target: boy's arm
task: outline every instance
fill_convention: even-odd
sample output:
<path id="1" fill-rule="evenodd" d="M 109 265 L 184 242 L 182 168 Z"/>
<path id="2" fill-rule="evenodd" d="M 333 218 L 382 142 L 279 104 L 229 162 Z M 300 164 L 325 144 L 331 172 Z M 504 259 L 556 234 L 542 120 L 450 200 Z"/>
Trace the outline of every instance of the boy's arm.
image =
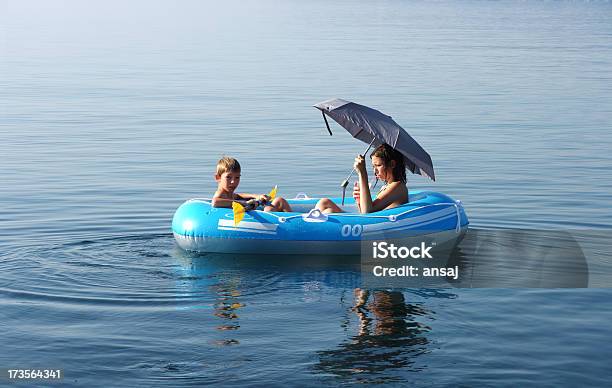
<path id="1" fill-rule="evenodd" d="M 213 197 L 212 202 L 212 207 L 223 208 L 232 208 L 232 202 L 238 202 L 245 206 L 249 201 L 258 198 L 251 194 L 236 194 L 236 199 L 231 199 L 219 197 Z"/>
<path id="2" fill-rule="evenodd" d="M 231 208 L 232 206 L 232 202 L 235 200 L 218 197 L 213 197 L 212 202 L 212 206 L 218 208 Z"/>
<path id="3" fill-rule="evenodd" d="M 248 210 L 252 210 L 258 207 L 261 203 L 254 199 L 245 200 L 243 199 L 234 199 L 234 200 L 223 198 L 212 198 L 212 206 L 218 208 L 232 208 L 233 202 L 238 202 Z"/>
<path id="4" fill-rule="evenodd" d="M 243 198 L 239 195 L 234 194 L 234 198 L 228 198 L 218 191 L 216 191 L 213 196 L 211 202 L 213 207 L 220 208 L 232 208 L 232 202 L 233 202 L 237 200 L 241 202 L 242 202 Z"/>
<path id="5" fill-rule="evenodd" d="M 257 199 L 262 194 L 241 193 L 237 194 L 236 194 L 239 198 L 240 199 L 248 200 L 251 199 Z"/>
<path id="6" fill-rule="evenodd" d="M 234 193 L 234 199 L 221 197 L 217 191 L 211 201 L 213 207 L 224 208 L 232 208 L 232 202 L 238 202 L 244 205 L 251 201 L 258 201 L 262 203 L 272 200 L 268 196 L 264 194 L 239 193 Z"/>
<path id="7" fill-rule="evenodd" d="M 239 199 L 250 200 L 255 200 L 259 202 L 261 204 L 265 204 L 272 201 L 272 198 L 270 197 L 266 194 L 258 194 L 244 193 L 237 194 L 237 196 L 241 198 Z"/>

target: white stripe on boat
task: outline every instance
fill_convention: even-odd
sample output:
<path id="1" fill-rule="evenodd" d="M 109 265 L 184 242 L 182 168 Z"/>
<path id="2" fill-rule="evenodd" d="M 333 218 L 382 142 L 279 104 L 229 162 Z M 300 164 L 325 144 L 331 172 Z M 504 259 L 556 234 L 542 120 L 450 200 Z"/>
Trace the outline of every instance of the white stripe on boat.
<path id="1" fill-rule="evenodd" d="M 232 227 L 234 226 L 230 227 L 218 227 L 218 230 L 226 230 L 240 232 L 253 233 L 260 234 L 277 235 L 276 231 L 271 231 L 252 229 L 242 228 Z"/>
<path id="2" fill-rule="evenodd" d="M 362 236 L 370 236 L 382 234 L 386 233 L 390 233 L 399 232 L 412 229 L 420 228 L 427 225 L 434 224 L 445 221 L 449 219 L 456 219 L 456 215 L 448 215 L 428 221 L 422 222 L 415 224 L 401 227 L 393 228 L 381 229 L 379 230 L 366 232 L 362 233 Z M 443 231 L 436 228 L 433 228 L 437 231 Z"/>
<path id="3" fill-rule="evenodd" d="M 408 217 L 405 219 L 395 222 L 387 222 L 387 221 L 375 224 L 365 225 L 363 227 L 363 233 L 368 233 L 383 232 L 388 230 L 397 229 L 408 226 L 418 226 L 415 224 L 420 224 L 438 218 L 447 216 L 451 214 L 457 214 L 453 205 L 448 208 L 444 209 L 422 215 L 413 217 Z"/>
<path id="4" fill-rule="evenodd" d="M 245 221 L 241 221 L 237 227 L 234 226 L 233 220 L 219 219 L 218 224 L 218 229 L 225 228 L 222 230 L 230 230 L 253 231 L 262 231 L 274 233 L 275 235 L 278 225 L 270 223 L 265 223 Z"/>

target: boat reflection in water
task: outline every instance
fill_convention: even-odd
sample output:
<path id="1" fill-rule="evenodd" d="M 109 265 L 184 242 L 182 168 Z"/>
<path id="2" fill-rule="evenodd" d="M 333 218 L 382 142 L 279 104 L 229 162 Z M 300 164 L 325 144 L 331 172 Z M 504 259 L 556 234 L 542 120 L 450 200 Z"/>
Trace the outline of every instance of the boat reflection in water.
<path id="1" fill-rule="evenodd" d="M 330 350 L 316 350 L 316 361 L 312 367 L 316 374 L 332 374 L 341 378 L 345 376 L 352 381 L 378 382 L 377 372 L 397 369 L 412 368 L 417 357 L 430 351 L 430 341 L 427 337 L 431 330 L 426 322 L 434 319 L 435 314 L 425 306 L 431 298 L 453 299 L 456 295 L 443 290 L 427 289 L 400 291 L 365 289 L 361 286 L 361 268 L 359 258 L 335 257 L 292 257 L 291 262 L 285 257 L 259 257 L 221 254 L 191 255 L 177 251 L 175 255 L 180 261 L 180 270 L 188 281 L 182 285 L 183 291 L 194 298 L 192 308 L 201 308 L 208 314 L 199 321 L 201 329 L 210 331 L 216 339 L 212 343 L 216 345 L 239 345 L 241 322 L 244 306 L 265 299 L 267 304 L 275 302 L 277 297 L 282 300 L 292 293 L 295 297 L 304 298 L 304 286 L 331 291 L 346 313 L 338 324 L 349 333 L 338 346 Z M 354 295 L 352 303 L 344 303 L 346 293 Z M 262 326 L 270 323 L 264 319 L 265 313 L 257 323 Z M 394 378 L 386 372 L 384 382 Z M 210 306 L 215 319 L 211 322 Z M 406 302 L 412 299 L 421 301 L 417 303 Z M 250 324 L 256 324 L 251 315 Z"/>
<path id="2" fill-rule="evenodd" d="M 388 278 L 384 286 L 374 287 L 366 282 L 361 257 L 333 256 L 249 256 L 229 254 L 190 254 L 177 248 L 173 256 L 178 259 L 177 298 L 189 304 L 182 303 L 180 308 L 201 309 L 204 315 L 198 317 L 199 331 L 209 333 L 212 345 L 242 345 L 238 339 L 251 338 L 249 333 L 240 331 L 241 323 L 249 321 L 249 331 L 266 329 L 275 334 L 280 327 L 292 341 L 304 332 L 299 320 L 324 319 L 337 329 L 338 325 L 346 334 L 337 339 L 337 333 L 310 345 L 316 357 L 311 367 L 317 375 L 333 375 L 344 381 L 363 383 L 377 383 L 397 380 L 394 371 L 417 371 L 426 367 L 424 354 L 432 352 L 432 324 L 438 315 L 432 310 L 440 307 L 440 300 L 457 298 L 452 288 L 585 287 L 589 284 L 588 263 L 572 233 L 557 231 L 497 230 L 470 230 L 458 246 L 453 246 L 448 256 L 440 257 L 441 265 L 459 268 L 460 279 L 440 278 L 424 287 L 409 287 L 416 282 L 396 284 Z M 340 301 L 340 322 L 335 324 L 338 312 L 333 306 Z M 353 302 L 348 304 L 344 295 L 354 294 Z M 306 307 L 300 311 L 301 303 L 317 303 Z M 296 306 L 284 308 L 288 300 Z M 287 314 L 292 314 L 292 320 L 285 321 Z"/>
<path id="3" fill-rule="evenodd" d="M 199 321 L 202 330 L 209 330 L 218 332 L 211 341 L 212 345 L 238 345 L 240 341 L 227 332 L 234 332 L 240 328 L 240 310 L 246 305 L 243 301 L 243 277 L 239 271 L 225 270 L 214 261 L 188 253 L 176 247 L 172 255 L 178 259 L 180 266 L 176 268 L 180 273 L 177 290 L 180 290 L 181 298 L 188 298 L 192 301 L 186 309 L 205 311 L 207 316 Z M 208 314 L 211 309 L 215 319 L 211 320 Z"/>
<path id="4" fill-rule="evenodd" d="M 414 290 L 407 293 L 387 290 L 370 290 L 358 288 L 354 290 L 354 304 L 350 310 L 358 322 L 354 333 L 334 349 L 318 352 L 319 361 L 315 366 L 317 373 L 333 374 L 340 378 L 346 378 L 355 383 L 379 383 L 405 380 L 393 376 L 392 370 L 419 370 L 423 368 L 415 366 L 416 360 L 422 355 L 430 352 L 431 342 L 428 337 L 432 329 L 424 322 L 434 319 L 434 313 L 422 304 L 409 303 L 406 296 L 415 293 L 421 296 L 436 298 L 455 298 L 456 295 L 439 290 Z"/>

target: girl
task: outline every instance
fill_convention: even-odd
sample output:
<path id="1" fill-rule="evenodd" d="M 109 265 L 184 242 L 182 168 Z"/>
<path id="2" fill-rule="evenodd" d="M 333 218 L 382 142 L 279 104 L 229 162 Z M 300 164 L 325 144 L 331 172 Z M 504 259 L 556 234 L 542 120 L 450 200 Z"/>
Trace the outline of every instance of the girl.
<path id="1" fill-rule="evenodd" d="M 386 183 L 372 202 L 368 179 L 364 157 L 359 154 L 355 159 L 354 167 L 358 173 L 359 183 L 355 185 L 353 193 L 356 202 L 360 212 L 363 214 L 396 207 L 408 202 L 408 190 L 406 186 L 406 176 L 403 155 L 387 144 L 382 144 L 372 152 L 371 158 L 375 176 Z M 334 213 L 345 212 L 329 198 L 323 198 L 317 202 L 316 208 L 325 213 Z"/>

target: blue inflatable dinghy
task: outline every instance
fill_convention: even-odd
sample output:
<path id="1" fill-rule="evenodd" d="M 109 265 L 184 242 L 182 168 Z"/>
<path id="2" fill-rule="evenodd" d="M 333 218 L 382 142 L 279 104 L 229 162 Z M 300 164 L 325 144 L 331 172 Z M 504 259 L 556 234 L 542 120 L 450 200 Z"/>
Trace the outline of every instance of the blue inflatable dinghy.
<path id="1" fill-rule="evenodd" d="M 343 208 L 347 213 L 324 214 L 313 208 L 318 200 L 302 194 L 288 201 L 294 211 L 290 213 L 265 212 L 259 210 L 249 211 L 238 225 L 234 226 L 232 209 L 213 207 L 210 199 L 192 199 L 185 202 L 176 210 L 172 224 L 173 233 L 179 246 L 187 251 L 204 252 L 258 254 L 296 254 L 359 255 L 362 242 L 425 236 L 433 237 L 442 242 L 458 240 L 468 228 L 468 218 L 460 201 L 455 201 L 447 195 L 430 191 L 410 192 L 410 202 L 395 208 L 367 214 L 359 214 L 353 199 L 347 199 Z M 340 199 L 335 197 L 334 202 L 340 203 Z"/>

